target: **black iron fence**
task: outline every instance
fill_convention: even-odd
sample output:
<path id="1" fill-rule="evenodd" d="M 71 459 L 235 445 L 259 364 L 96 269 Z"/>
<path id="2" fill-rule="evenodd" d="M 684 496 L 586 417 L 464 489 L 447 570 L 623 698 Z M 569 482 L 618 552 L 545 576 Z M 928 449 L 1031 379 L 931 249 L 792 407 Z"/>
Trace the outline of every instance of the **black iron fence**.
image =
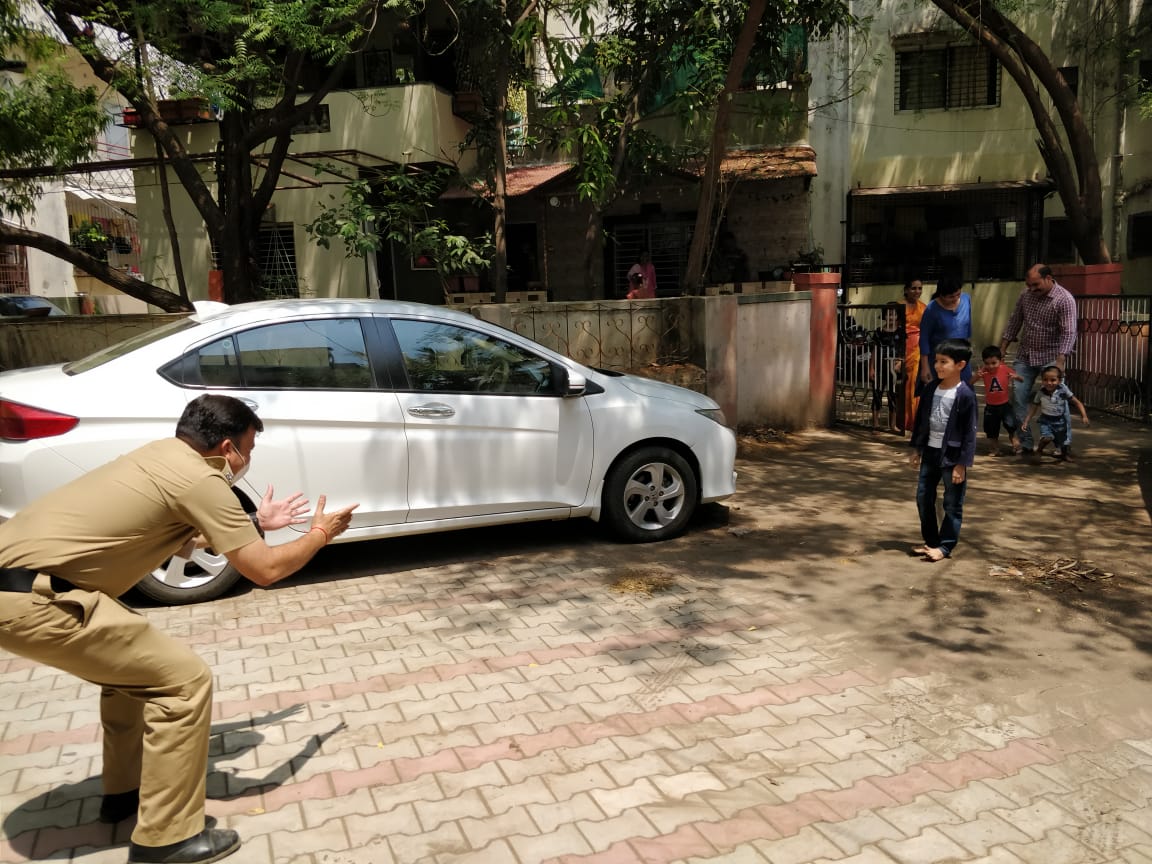
<path id="1" fill-rule="evenodd" d="M 906 348 L 904 303 L 895 305 L 845 305 L 838 307 L 836 364 L 835 419 L 839 422 L 902 433 L 905 427 Z"/>
<path id="2" fill-rule="evenodd" d="M 1076 346 L 1068 364 L 1068 382 L 1071 389 L 1089 408 L 1144 422 L 1152 421 L 1152 355 L 1149 351 L 1150 329 L 1152 325 L 1152 295 L 1129 295 L 1078 296 L 1078 333 Z"/>
<path id="3" fill-rule="evenodd" d="M 1152 295 L 1126 295 L 1078 297 L 1077 343 L 1067 367 L 1069 388 L 1091 409 L 1147 423 L 1152 421 Z M 881 429 L 904 429 L 904 371 L 905 342 L 901 339 L 897 348 L 891 344 L 893 338 L 885 333 L 885 318 L 896 317 L 901 335 L 904 331 L 904 305 L 897 306 L 845 305 L 838 309 L 835 418 L 839 422 Z M 900 372 L 889 375 L 889 368 Z M 978 353 L 972 361 L 979 364 Z"/>

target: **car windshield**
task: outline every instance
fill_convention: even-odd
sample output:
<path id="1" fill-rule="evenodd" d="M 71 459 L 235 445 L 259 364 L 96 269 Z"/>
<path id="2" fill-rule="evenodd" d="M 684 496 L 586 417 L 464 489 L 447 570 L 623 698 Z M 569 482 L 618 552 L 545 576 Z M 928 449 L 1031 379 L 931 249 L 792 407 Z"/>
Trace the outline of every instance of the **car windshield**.
<path id="1" fill-rule="evenodd" d="M 107 347 L 78 360 L 65 364 L 63 371 L 70 376 L 88 371 L 129 353 L 175 333 L 197 326 L 199 322 L 191 317 L 185 317 L 140 334 L 118 343 Z"/>

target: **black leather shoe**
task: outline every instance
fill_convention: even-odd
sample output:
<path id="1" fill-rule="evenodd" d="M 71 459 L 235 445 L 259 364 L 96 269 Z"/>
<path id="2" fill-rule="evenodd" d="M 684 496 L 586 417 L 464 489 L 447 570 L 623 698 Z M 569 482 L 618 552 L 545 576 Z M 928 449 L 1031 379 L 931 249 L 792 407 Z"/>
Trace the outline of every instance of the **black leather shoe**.
<path id="1" fill-rule="evenodd" d="M 129 848 L 128 864 L 208 864 L 223 859 L 239 849 L 241 843 L 237 832 L 227 829 L 206 829 L 197 835 L 180 842 L 157 847 L 140 845 L 133 842 Z"/>
<path id="2" fill-rule="evenodd" d="M 139 805 L 139 789 L 121 793 L 107 794 L 103 796 L 99 813 L 99 821 L 103 823 L 117 823 L 137 814 Z"/>

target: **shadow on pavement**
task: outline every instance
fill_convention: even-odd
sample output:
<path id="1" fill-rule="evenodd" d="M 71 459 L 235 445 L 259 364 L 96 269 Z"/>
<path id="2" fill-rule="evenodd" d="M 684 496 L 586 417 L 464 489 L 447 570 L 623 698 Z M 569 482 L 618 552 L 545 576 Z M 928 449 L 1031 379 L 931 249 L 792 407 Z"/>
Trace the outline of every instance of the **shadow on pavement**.
<path id="1" fill-rule="evenodd" d="M 901 438 L 843 429 L 799 433 L 767 442 L 744 438 L 738 465 L 738 493 L 721 507 L 707 508 L 684 538 L 643 546 L 617 543 L 589 520 L 532 523 L 341 545 L 326 550 L 304 571 L 270 590 L 331 582 L 334 606 L 355 602 L 357 609 L 427 603 L 430 578 L 436 582 L 437 609 L 419 609 L 448 635 L 514 627 L 517 606 L 562 604 L 588 612 L 576 624 L 589 635 L 603 632 L 641 609 L 682 630 L 687 645 L 711 608 L 739 603 L 750 614 L 775 615 L 782 621 L 816 619 L 821 627 L 853 634 L 861 649 L 894 664 L 938 660 L 972 683 L 1050 675 L 1054 681 L 1099 670 L 1129 680 L 1152 680 L 1152 609 L 1147 562 L 1151 560 L 1152 434 L 1148 428 L 1102 416 L 1076 432 L 1077 462 L 1066 464 L 980 457 L 972 470 L 960 545 L 953 559 L 933 565 L 908 554 L 920 541 L 915 504 L 916 472 L 907 464 L 908 448 Z M 1024 574 L 1063 559 L 1089 563 L 1108 576 L 1095 581 L 1004 576 L 1013 561 Z M 638 569 L 667 577 L 668 586 L 645 597 L 616 590 L 619 578 Z"/>
<path id="2" fill-rule="evenodd" d="M 102 792 L 100 776 L 93 776 L 77 782 L 58 785 L 18 806 L 3 818 L 3 831 L 14 851 L 32 860 L 54 857 L 59 850 L 88 846 L 102 847 L 128 843 L 136 819 L 132 818 L 115 825 L 104 825 L 97 820 Z M 224 764 L 253 750 L 266 740 L 259 727 L 278 723 L 303 711 L 303 704 L 247 720 L 212 724 L 207 773 L 207 799 L 226 800 L 259 796 L 291 780 L 309 759 L 320 751 L 324 742 L 345 727 L 339 722 L 329 732 L 311 736 L 296 755 L 259 777 L 247 776 Z M 51 826 L 51 848 L 38 841 L 39 829 Z"/>

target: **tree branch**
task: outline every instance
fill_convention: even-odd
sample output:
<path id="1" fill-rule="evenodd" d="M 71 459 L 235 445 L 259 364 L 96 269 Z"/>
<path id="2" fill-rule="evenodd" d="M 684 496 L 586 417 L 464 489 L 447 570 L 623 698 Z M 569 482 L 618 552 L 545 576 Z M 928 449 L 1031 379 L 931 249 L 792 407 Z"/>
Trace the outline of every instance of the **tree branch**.
<path id="1" fill-rule="evenodd" d="M 34 248 L 71 263 L 78 268 L 130 296 L 158 307 L 168 312 L 182 312 L 193 311 L 192 304 L 171 292 L 128 275 L 52 236 L 5 223 L 0 222 L 0 244 L 22 246 Z"/>
<path id="2" fill-rule="evenodd" d="M 48 2 L 42 4 L 70 44 L 78 50 L 98 78 L 123 95 L 139 113 L 141 120 L 169 157 L 173 170 L 207 224 L 223 231 L 223 214 L 194 165 L 182 143 L 160 115 L 158 107 L 137 82 L 117 74 L 117 65 L 97 49 L 91 38 L 87 37 L 76 24 L 69 9 L 74 8 L 73 4 Z"/>

